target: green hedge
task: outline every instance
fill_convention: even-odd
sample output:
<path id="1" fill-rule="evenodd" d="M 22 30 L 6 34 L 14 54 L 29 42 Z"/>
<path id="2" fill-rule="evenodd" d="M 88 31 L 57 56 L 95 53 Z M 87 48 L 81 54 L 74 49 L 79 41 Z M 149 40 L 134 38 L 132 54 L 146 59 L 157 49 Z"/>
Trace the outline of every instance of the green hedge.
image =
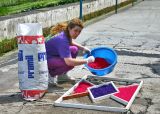
<path id="1" fill-rule="evenodd" d="M 17 42 L 16 38 L 11 38 L 13 39 L 5 39 L 0 42 L 0 55 L 3 55 L 5 53 L 17 48 Z"/>
<path id="2" fill-rule="evenodd" d="M 39 0 L 0 0 L 0 7 L 4 7 L 9 6 L 18 5 L 23 3 L 28 2 L 41 1 Z"/>
<path id="3" fill-rule="evenodd" d="M 5 7 L 8 6 L 6 7 L 11 6 L 22 4 L 23 4 L 31 2 L 36 2 L 47 1 L 45 0 L 0 0 L 0 7 Z M 79 0 L 57 0 L 61 2 L 60 3 L 62 2 L 65 3 L 69 3 L 74 2 Z M 51 0 L 54 1 L 58 1 L 56 0 Z"/>
<path id="4" fill-rule="evenodd" d="M 0 2 L 0 16 L 2 16 L 18 13 L 28 11 L 35 9 L 43 8 L 46 7 L 55 6 L 71 3 L 80 1 L 78 0 L 3 0 L 1 1 Z"/>

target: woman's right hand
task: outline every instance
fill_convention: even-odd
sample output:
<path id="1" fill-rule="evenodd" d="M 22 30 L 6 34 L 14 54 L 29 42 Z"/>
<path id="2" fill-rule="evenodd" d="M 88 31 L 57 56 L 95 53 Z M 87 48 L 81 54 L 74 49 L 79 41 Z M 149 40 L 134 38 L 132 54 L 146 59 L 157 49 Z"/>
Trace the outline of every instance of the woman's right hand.
<path id="1" fill-rule="evenodd" d="M 95 60 L 94 56 L 90 56 L 85 60 L 87 60 L 87 64 L 95 61 Z"/>

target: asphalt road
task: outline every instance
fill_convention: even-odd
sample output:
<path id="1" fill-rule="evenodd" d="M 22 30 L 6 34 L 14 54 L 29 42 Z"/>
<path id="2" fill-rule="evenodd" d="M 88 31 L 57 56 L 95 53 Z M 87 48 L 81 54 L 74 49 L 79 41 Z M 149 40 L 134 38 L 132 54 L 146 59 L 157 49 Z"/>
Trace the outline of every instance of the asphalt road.
<path id="1" fill-rule="evenodd" d="M 107 76 L 110 77 L 141 80 L 145 81 L 143 85 L 142 90 L 131 107 L 131 112 L 135 114 L 160 114 L 160 82 L 160 19 L 160 1 L 156 0 L 146 0 L 134 6 L 118 12 L 118 14 L 108 15 L 98 18 L 93 21 L 86 27 L 84 29 L 81 34 L 77 40 L 80 43 L 90 48 L 105 46 L 110 47 L 115 49 L 118 55 L 118 63 L 116 67 L 112 73 Z M 53 103 L 61 94 L 72 86 L 71 84 L 62 84 L 57 87 L 50 87 L 48 92 L 41 101 L 33 102 L 26 102 L 21 99 L 18 87 L 17 62 L 17 49 L 15 51 L 8 53 L 0 58 L 0 113 L 4 114 L 21 113 L 19 114 L 28 113 L 26 114 L 39 113 L 47 114 L 49 113 L 60 114 L 64 113 L 65 114 L 98 114 L 96 113 L 104 114 L 115 114 L 111 112 L 106 112 L 90 110 L 69 108 L 53 107 Z M 83 66 L 79 66 L 73 70 L 68 73 L 68 75 L 78 78 L 91 73 L 81 67 Z"/>

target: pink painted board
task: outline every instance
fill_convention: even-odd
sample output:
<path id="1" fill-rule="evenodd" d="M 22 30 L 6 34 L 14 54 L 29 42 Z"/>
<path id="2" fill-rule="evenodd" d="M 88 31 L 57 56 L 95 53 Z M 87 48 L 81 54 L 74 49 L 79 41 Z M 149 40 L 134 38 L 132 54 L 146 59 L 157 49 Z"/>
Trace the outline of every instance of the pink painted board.
<path id="1" fill-rule="evenodd" d="M 81 81 L 75 89 L 74 88 L 73 94 L 74 94 L 78 93 L 76 94 L 87 92 L 88 91 L 87 88 L 88 88 L 94 85 L 95 84 L 93 84 L 90 82 L 86 80 L 82 80 L 84 81 Z"/>
<path id="2" fill-rule="evenodd" d="M 123 86 L 118 88 L 119 92 L 112 95 L 111 98 L 117 101 L 126 105 L 129 103 L 127 102 L 129 102 L 136 91 L 139 85 L 137 84 L 133 84 L 135 85 Z"/>

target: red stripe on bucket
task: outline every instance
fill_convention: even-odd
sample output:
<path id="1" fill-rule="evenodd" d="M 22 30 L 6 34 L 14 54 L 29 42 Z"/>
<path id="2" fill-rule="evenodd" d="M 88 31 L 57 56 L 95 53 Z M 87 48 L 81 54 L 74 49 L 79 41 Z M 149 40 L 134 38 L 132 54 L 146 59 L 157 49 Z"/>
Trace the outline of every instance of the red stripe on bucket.
<path id="1" fill-rule="evenodd" d="M 26 100 L 27 100 L 31 101 L 40 99 L 47 91 L 45 90 L 21 90 L 22 94 L 22 97 Z"/>
<path id="2" fill-rule="evenodd" d="M 43 36 L 41 35 L 37 36 L 17 36 L 18 45 L 19 44 L 44 44 L 45 40 Z"/>

